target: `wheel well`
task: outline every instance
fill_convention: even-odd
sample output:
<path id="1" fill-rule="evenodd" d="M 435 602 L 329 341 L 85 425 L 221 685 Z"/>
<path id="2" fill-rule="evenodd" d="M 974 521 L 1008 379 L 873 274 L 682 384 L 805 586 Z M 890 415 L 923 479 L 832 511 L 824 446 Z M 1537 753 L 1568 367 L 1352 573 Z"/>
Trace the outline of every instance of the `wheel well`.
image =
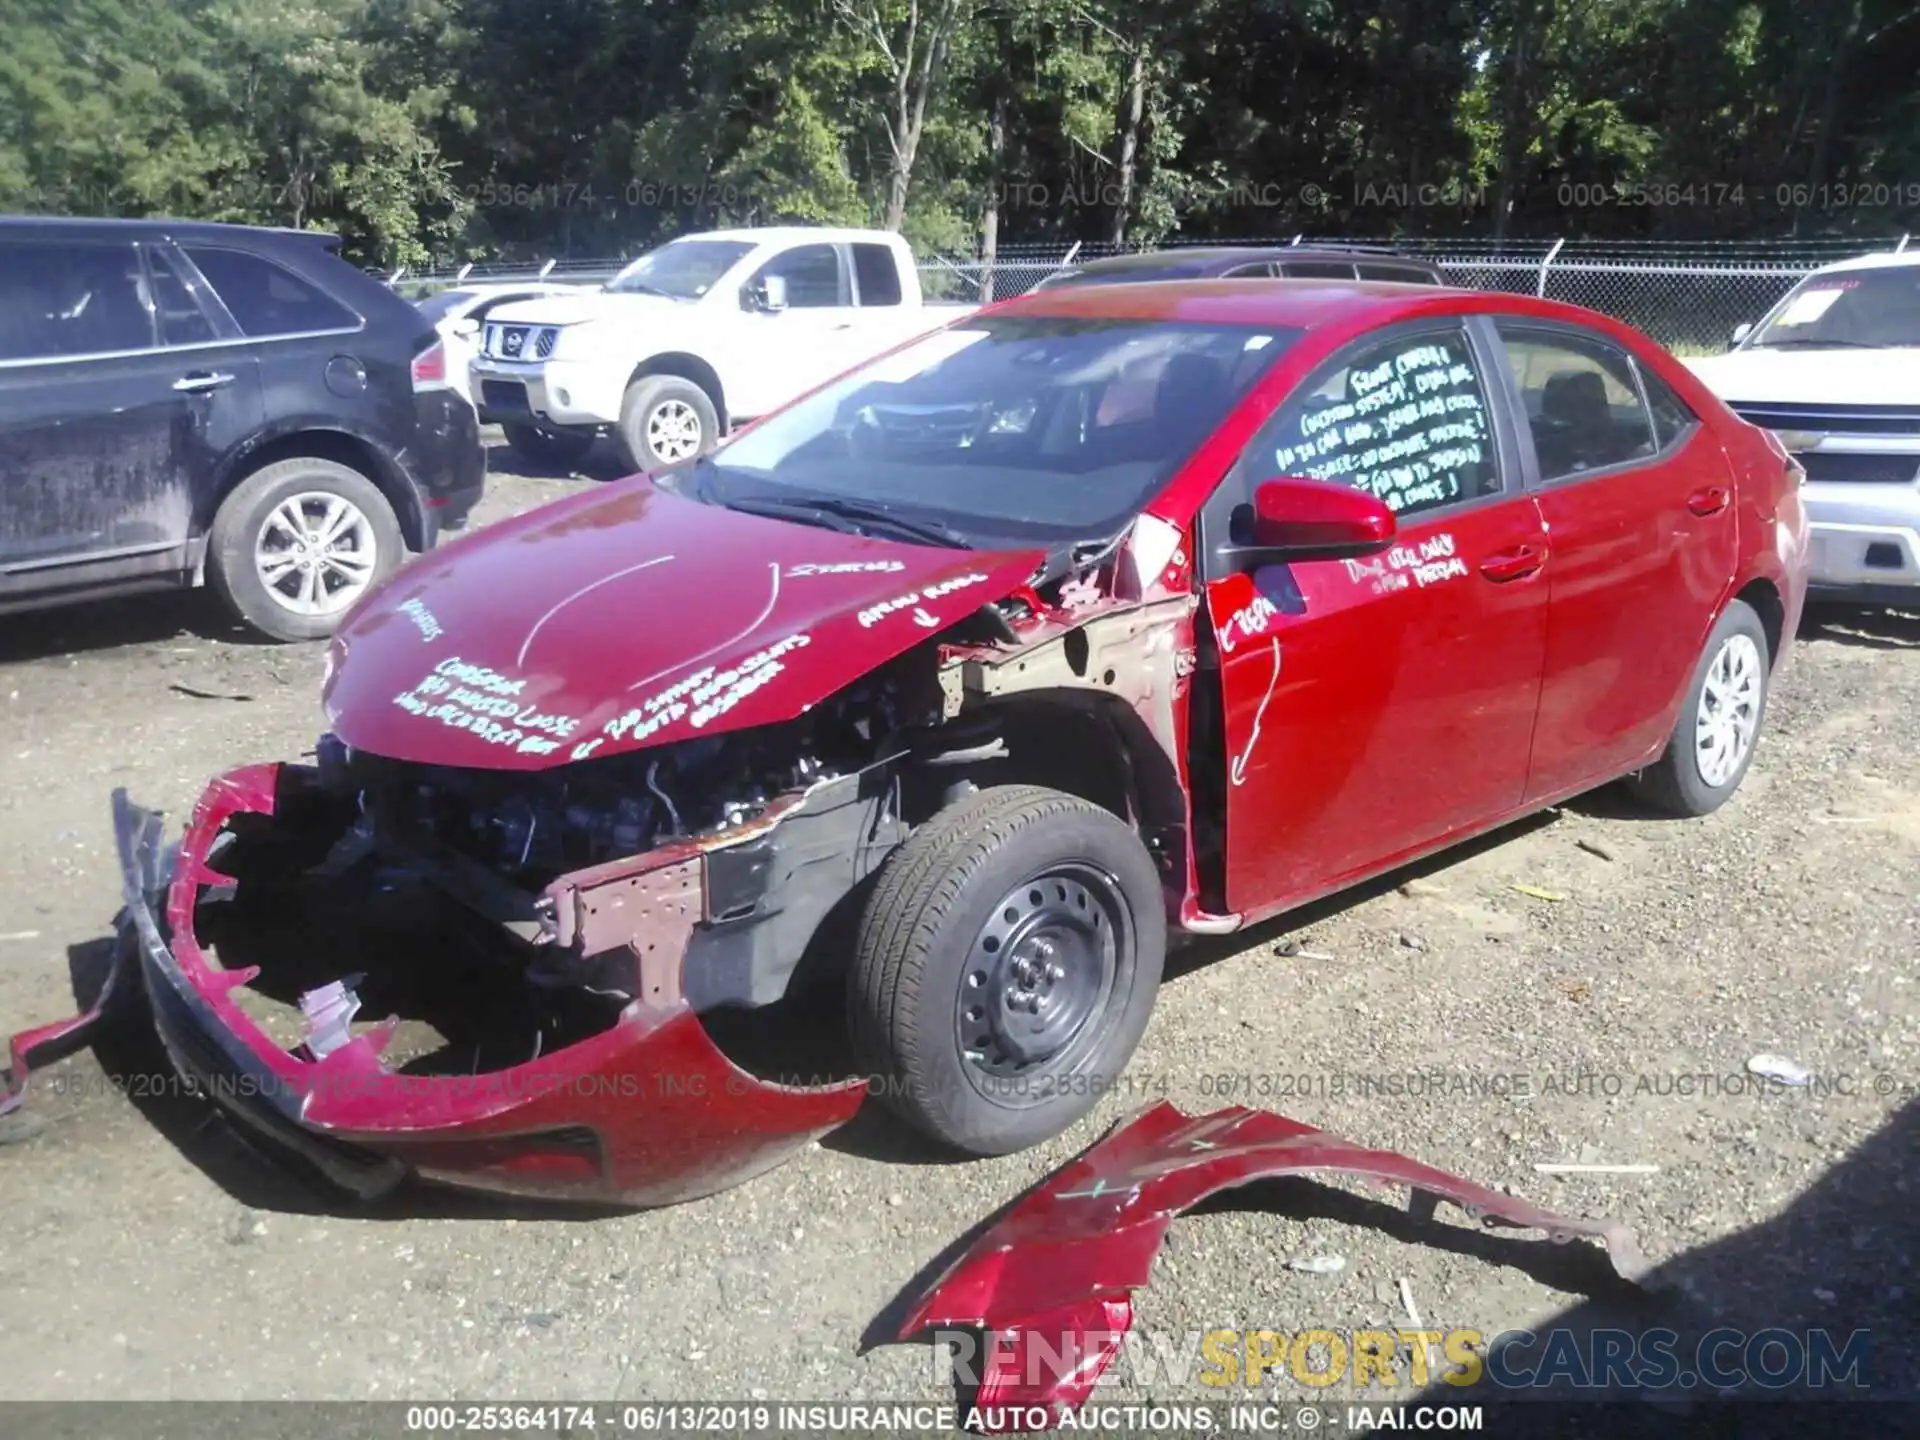
<path id="1" fill-rule="evenodd" d="M 1032 783 L 1078 796 L 1112 813 L 1135 828 L 1164 874 L 1184 887 L 1186 875 L 1186 801 L 1174 764 L 1143 721 L 1130 707 L 1113 696 L 1075 690 L 1027 692 L 973 715 L 983 724 L 990 721 L 1005 745 L 1005 756 L 973 762 L 946 772 L 950 780 L 968 780 L 979 786 Z"/>
<path id="2" fill-rule="evenodd" d="M 1784 603 L 1778 590 L 1770 580 L 1760 578 L 1754 580 L 1741 590 L 1736 597 L 1751 607 L 1760 618 L 1769 648 L 1769 665 L 1777 663 L 1783 642 L 1785 617 Z"/>
<path id="3" fill-rule="evenodd" d="M 713 403 L 722 435 L 730 428 L 723 387 L 718 374 L 711 365 L 694 355 L 677 352 L 652 357 L 635 368 L 628 382 L 629 386 L 641 378 L 656 375 L 674 375 L 688 380 L 702 389 Z"/>
<path id="4" fill-rule="evenodd" d="M 418 551 L 424 547 L 423 521 L 412 486 L 396 463 L 370 443 L 341 431 L 307 430 L 280 436 L 247 453 L 220 489 L 218 499 L 221 504 L 234 489 L 252 475 L 273 464 L 295 458 L 317 458 L 341 464 L 366 476 L 381 492 L 392 507 L 408 548 Z M 211 524 L 212 514 L 203 517 L 203 529 Z"/>

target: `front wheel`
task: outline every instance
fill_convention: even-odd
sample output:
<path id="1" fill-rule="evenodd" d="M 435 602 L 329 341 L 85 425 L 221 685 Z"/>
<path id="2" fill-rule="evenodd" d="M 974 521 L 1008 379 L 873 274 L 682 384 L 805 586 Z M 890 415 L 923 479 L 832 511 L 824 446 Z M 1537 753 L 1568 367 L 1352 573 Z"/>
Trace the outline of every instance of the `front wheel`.
<path id="1" fill-rule="evenodd" d="M 1090 1110 L 1114 1083 L 1138 1045 L 1158 991 L 1166 945 L 1164 902 L 1156 868 L 1136 834 L 1114 815 L 1077 797 L 1031 785 L 989 788 L 948 809 L 921 828 L 889 859 L 860 919 L 848 992 L 850 1028 L 856 1054 L 884 1103 L 925 1134 L 967 1154 L 994 1155 L 1020 1150 L 1059 1133 Z"/>
<path id="2" fill-rule="evenodd" d="M 616 434 L 624 461 L 636 472 L 655 472 L 702 455 L 719 443 L 719 421 L 713 401 L 699 385 L 675 375 L 654 375 L 636 380 L 625 393 Z"/>
<path id="3" fill-rule="evenodd" d="M 1771 664 L 1768 638 L 1758 614 L 1742 600 L 1732 600 L 1709 636 L 1669 744 L 1659 759 L 1630 782 L 1637 795 L 1657 809 L 1685 817 L 1703 816 L 1721 807 L 1739 787 L 1751 762 L 1764 722 Z"/>
<path id="4" fill-rule="evenodd" d="M 320 458 L 299 457 L 268 465 L 242 481 L 223 501 L 210 528 L 208 580 L 233 613 L 257 631 L 279 641 L 310 640 L 329 636 L 352 605 L 400 565 L 406 546 L 392 506 L 370 479 L 345 465 Z"/>

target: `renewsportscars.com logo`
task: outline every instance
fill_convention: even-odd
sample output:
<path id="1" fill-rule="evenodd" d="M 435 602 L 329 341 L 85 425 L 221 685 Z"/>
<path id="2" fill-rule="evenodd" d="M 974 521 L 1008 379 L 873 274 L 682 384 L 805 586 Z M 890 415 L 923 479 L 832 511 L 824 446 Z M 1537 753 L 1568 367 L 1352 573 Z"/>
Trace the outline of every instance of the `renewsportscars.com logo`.
<path id="1" fill-rule="evenodd" d="M 1346 1389 L 1361 1393 L 1443 1384 L 1461 1391 L 1488 1385 L 1510 1391 L 1781 1390 L 1795 1388 L 1863 1393 L 1871 1389 L 1870 1332 L 1795 1331 L 1777 1327 L 1746 1331 L 1724 1326 L 1688 1340 L 1672 1329 L 1576 1329 L 1560 1327 L 1537 1333 L 1519 1328 L 1488 1336 L 1477 1329 L 1220 1329 L 1180 1332 L 1147 1330 L 1050 1336 L 1030 1331 L 1023 1347 L 999 1333 L 938 1332 L 931 1352 L 935 1383 L 977 1386 L 988 1373 L 1040 1388 L 1054 1375 L 1084 1373 L 1107 1354 L 1114 1356 L 1095 1386 L 1205 1392 L 1267 1386 L 1287 1380 L 1312 1390 Z"/>

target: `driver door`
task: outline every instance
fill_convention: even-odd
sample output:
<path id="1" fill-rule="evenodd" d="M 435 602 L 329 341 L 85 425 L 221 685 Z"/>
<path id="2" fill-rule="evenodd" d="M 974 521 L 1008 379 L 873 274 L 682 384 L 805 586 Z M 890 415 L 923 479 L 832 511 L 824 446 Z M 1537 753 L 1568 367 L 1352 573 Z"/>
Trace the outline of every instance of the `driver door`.
<path id="1" fill-rule="evenodd" d="M 1514 811 L 1522 803 L 1545 657 L 1548 537 L 1535 501 L 1522 490 L 1487 333 L 1450 320 L 1379 331 L 1339 352 L 1285 401 L 1248 447 L 1202 515 L 1207 601 L 1218 666 L 1225 746 L 1214 788 L 1226 796 L 1226 907 L 1255 917 L 1297 904 Z M 1371 491 L 1395 510 L 1400 531 L 1393 547 L 1371 558 L 1259 565 L 1245 552 L 1254 486 L 1284 474 L 1335 480 Z"/>
<path id="2" fill-rule="evenodd" d="M 742 418 L 758 418 L 843 372 L 866 355 L 855 351 L 859 337 L 851 280 L 842 246 L 828 243 L 808 243 L 791 247 L 770 258 L 742 287 L 737 371 L 742 378 L 735 383 L 729 406 Z M 769 276 L 784 281 L 785 305 L 768 311 L 757 301 Z"/>

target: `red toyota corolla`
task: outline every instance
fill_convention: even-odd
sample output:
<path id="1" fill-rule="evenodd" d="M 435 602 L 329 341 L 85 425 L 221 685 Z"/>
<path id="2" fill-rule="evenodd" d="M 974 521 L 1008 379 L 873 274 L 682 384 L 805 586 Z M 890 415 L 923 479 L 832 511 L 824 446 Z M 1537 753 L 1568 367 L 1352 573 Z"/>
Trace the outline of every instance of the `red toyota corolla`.
<path id="1" fill-rule="evenodd" d="M 1665 811 L 1704 815 L 1741 784 L 1802 602 L 1806 541 L 1796 467 L 1773 437 L 1741 422 L 1645 336 L 1591 313 L 1525 298 L 1389 286 L 1250 281 L 1066 289 L 992 308 L 848 374 L 680 471 L 630 480 L 523 516 L 424 557 L 360 607 L 333 645 L 317 764 L 255 766 L 213 782 L 174 860 L 162 860 L 159 820 L 116 796 L 128 912 L 112 994 L 141 977 L 174 1062 L 256 1132 L 364 1193 L 413 1173 L 458 1185 L 638 1203 L 681 1200 L 739 1180 L 849 1117 L 871 1091 L 939 1141 L 983 1155 L 1034 1144 L 1084 1114 L 1127 1062 L 1149 1019 L 1170 934 L 1223 934 L 1620 776 Z M 728 1036 L 815 985 L 845 991 L 847 1066 L 825 1083 L 755 1068 Z M 93 1015 L 17 1039 L 13 1083 L 84 1036 Z"/>

